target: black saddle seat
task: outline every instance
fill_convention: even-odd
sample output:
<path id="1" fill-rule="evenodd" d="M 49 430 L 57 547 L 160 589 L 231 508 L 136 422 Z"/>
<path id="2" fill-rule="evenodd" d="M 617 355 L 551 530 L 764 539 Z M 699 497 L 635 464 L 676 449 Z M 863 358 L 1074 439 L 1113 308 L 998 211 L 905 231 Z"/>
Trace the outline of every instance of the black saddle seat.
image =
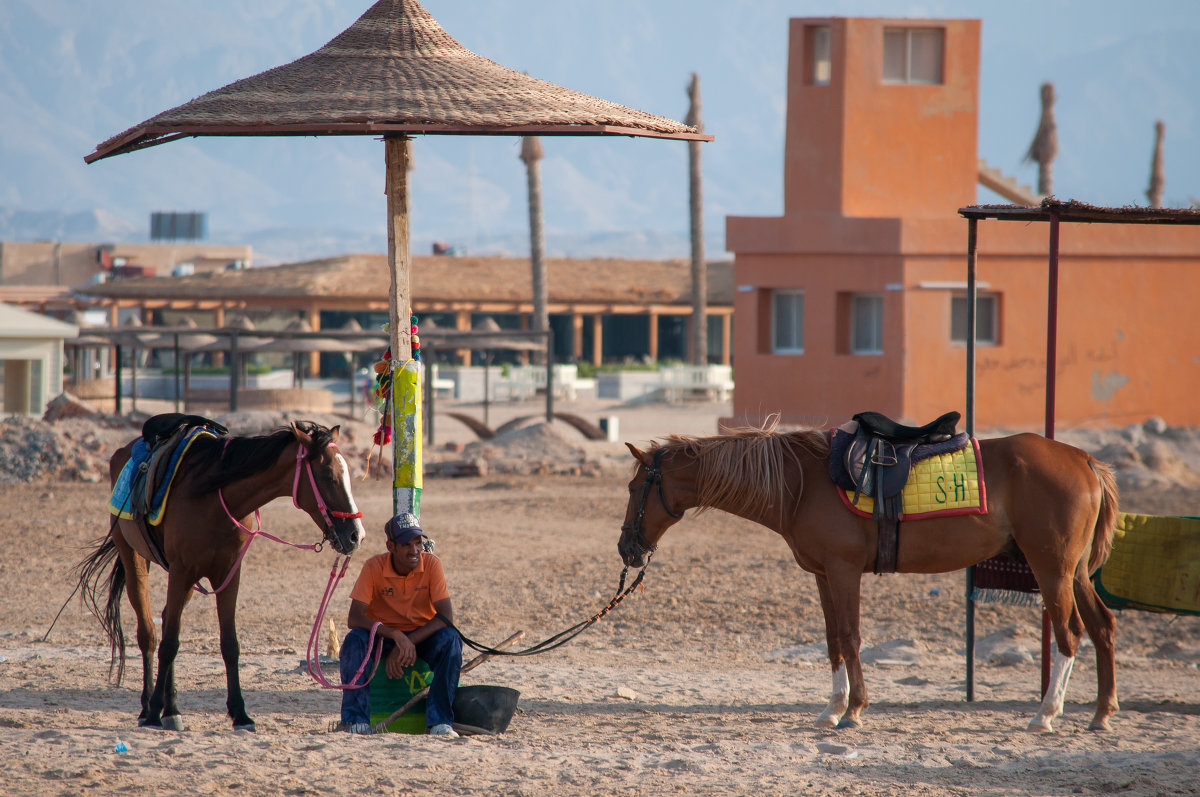
<path id="1" fill-rule="evenodd" d="M 205 427 L 211 429 L 220 436 L 228 435 L 228 428 L 204 416 L 179 413 L 164 413 L 150 417 L 143 423 L 142 436 L 149 448 L 153 449 L 159 444 L 169 439 L 182 427 Z"/>
<path id="2" fill-rule="evenodd" d="M 902 425 L 880 413 L 874 412 L 861 412 L 852 417 L 868 435 L 883 438 L 895 442 L 935 443 L 944 441 L 955 435 L 957 424 L 961 417 L 958 411 L 951 411 L 942 415 L 930 423 L 917 427 Z"/>

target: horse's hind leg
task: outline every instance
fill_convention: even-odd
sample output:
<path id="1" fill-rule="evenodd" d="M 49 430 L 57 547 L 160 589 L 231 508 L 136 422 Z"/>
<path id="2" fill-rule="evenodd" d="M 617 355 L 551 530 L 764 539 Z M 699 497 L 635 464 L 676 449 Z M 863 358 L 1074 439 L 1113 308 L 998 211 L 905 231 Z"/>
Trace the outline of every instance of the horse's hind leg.
<path id="1" fill-rule="evenodd" d="M 149 700 L 154 686 L 153 673 L 153 659 L 157 638 L 152 618 L 148 592 L 148 562 L 131 548 L 122 536 L 123 530 L 113 534 L 113 539 L 123 563 L 126 575 L 126 594 L 136 616 L 137 640 L 142 657 L 142 666 L 143 682 L 140 701 L 141 709 L 138 718 L 139 725 L 144 724 L 148 717 Z"/>
<path id="2" fill-rule="evenodd" d="M 240 647 L 237 637 L 235 620 L 239 573 L 234 575 L 229 584 L 216 595 L 220 637 L 220 647 L 226 671 L 227 685 L 227 709 L 235 730 L 256 731 L 254 721 L 246 713 L 239 672 Z"/>
<path id="3" fill-rule="evenodd" d="M 825 621 L 828 653 L 832 674 L 832 687 L 829 702 L 815 723 L 818 728 L 834 728 L 849 706 L 849 680 L 838 637 L 832 598 L 828 581 L 824 575 L 817 575 L 816 579 Z"/>
<path id="4" fill-rule="evenodd" d="M 1073 580 L 1058 574 L 1044 576 L 1035 569 L 1046 610 L 1053 628 L 1057 649 L 1054 651 L 1048 687 L 1039 710 L 1028 726 L 1028 730 L 1034 732 L 1052 732 L 1052 719 L 1061 715 L 1078 644 L 1083 631 L 1083 624 L 1075 605 L 1073 593 Z"/>
<path id="5" fill-rule="evenodd" d="M 180 569 L 172 569 L 168 575 L 167 598 L 162 617 L 162 636 L 158 653 L 158 668 L 155 686 L 147 710 L 146 725 L 181 731 L 183 726 L 176 700 L 177 695 L 175 685 L 174 666 L 180 645 L 181 613 L 190 598 L 194 578 L 189 579 Z"/>
<path id="6" fill-rule="evenodd" d="M 1095 647 L 1098 685 L 1096 713 L 1089 726 L 1090 730 L 1110 730 L 1108 718 L 1119 709 L 1115 681 L 1115 620 L 1110 610 L 1102 603 L 1082 564 L 1076 571 L 1074 582 L 1074 596 L 1085 627 Z"/>

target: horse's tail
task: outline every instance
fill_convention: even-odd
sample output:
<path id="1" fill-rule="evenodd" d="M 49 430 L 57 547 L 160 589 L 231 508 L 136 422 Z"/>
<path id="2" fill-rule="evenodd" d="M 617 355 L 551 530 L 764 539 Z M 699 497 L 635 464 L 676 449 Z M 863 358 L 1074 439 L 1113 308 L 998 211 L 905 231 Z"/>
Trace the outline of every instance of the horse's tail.
<path id="1" fill-rule="evenodd" d="M 125 664 L 125 639 L 121 619 L 121 606 L 126 578 L 124 567 L 113 539 L 114 529 L 110 529 L 110 534 L 95 543 L 91 553 L 76 566 L 81 600 L 100 622 L 109 640 L 111 649 L 109 680 L 113 680 L 114 668 L 116 673 L 115 683 L 119 686 L 122 682 Z M 117 523 L 114 516 L 113 527 Z"/>
<path id="2" fill-rule="evenodd" d="M 1096 522 L 1094 536 L 1088 563 L 1088 574 L 1094 573 L 1108 558 L 1112 550 L 1118 517 L 1118 488 L 1111 466 L 1094 458 L 1089 458 L 1089 465 L 1099 480 L 1102 493 L 1100 508 Z"/>

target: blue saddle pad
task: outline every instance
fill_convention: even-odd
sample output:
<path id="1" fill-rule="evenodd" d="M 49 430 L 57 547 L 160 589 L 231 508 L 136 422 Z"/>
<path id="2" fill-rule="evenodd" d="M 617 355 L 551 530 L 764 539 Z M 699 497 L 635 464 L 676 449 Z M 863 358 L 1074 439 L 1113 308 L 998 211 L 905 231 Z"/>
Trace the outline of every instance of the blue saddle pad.
<path id="1" fill-rule="evenodd" d="M 138 438 L 133 445 L 130 459 L 123 468 L 112 491 L 109 504 L 110 513 L 126 519 L 132 519 L 135 500 L 131 494 L 137 475 L 138 470 L 149 458 L 152 453 L 142 438 Z M 182 459 L 192 443 L 201 435 L 218 437 L 213 431 L 202 427 L 196 427 L 190 431 L 172 452 L 164 477 L 156 487 L 153 498 L 146 510 L 146 520 L 151 525 L 156 525 L 161 521 L 170 488 Z"/>

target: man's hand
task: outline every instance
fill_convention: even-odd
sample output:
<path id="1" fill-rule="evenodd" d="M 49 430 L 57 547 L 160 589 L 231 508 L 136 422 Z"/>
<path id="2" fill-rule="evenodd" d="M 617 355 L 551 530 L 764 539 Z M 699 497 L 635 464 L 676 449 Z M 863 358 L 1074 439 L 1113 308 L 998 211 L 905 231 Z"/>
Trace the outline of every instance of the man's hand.
<path id="1" fill-rule="evenodd" d="M 386 659 L 386 673 L 390 678 L 397 679 L 402 676 L 404 669 L 415 663 L 417 656 L 416 647 L 406 634 L 399 633 L 394 636 L 395 646 Z"/>

